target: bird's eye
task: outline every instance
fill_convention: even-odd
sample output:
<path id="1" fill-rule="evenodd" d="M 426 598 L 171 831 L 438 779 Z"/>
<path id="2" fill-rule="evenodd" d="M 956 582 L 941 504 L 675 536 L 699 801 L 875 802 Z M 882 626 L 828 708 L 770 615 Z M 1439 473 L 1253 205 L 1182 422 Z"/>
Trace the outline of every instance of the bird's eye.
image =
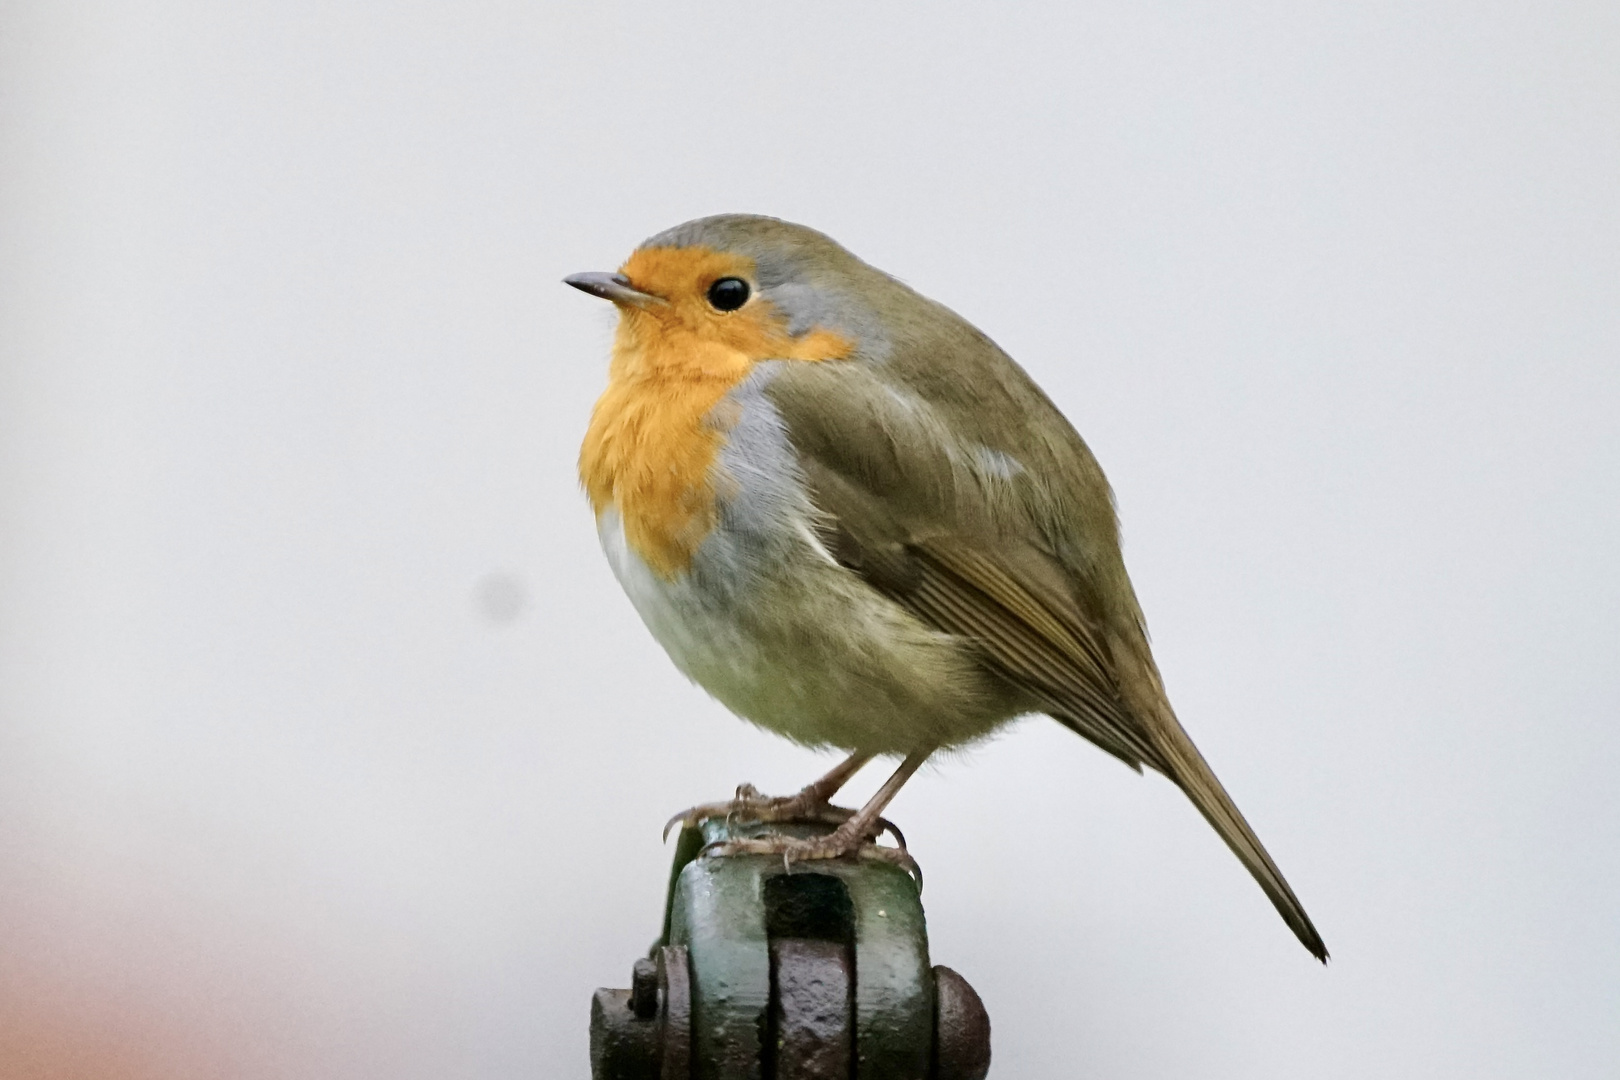
<path id="1" fill-rule="evenodd" d="M 733 277 L 726 277 L 716 280 L 709 288 L 707 294 L 708 301 L 717 310 L 727 312 L 736 310 L 745 304 L 750 294 L 749 285 L 743 280 Z"/>

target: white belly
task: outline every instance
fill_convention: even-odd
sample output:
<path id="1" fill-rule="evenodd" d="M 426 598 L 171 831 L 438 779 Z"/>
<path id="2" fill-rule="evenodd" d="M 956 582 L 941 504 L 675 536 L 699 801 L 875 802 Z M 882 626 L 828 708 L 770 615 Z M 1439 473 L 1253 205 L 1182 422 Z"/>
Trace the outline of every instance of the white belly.
<path id="1" fill-rule="evenodd" d="M 627 545 L 619 515 L 609 510 L 598 522 L 602 546 L 623 588 L 653 634 L 682 672 L 743 718 L 806 745 L 899 754 L 926 747 L 959 745 L 985 735 L 1013 714 L 956 638 L 933 631 L 830 559 L 805 536 L 791 557 L 739 558 L 738 545 L 718 531 L 706 541 L 691 571 L 673 582 L 662 579 Z"/>

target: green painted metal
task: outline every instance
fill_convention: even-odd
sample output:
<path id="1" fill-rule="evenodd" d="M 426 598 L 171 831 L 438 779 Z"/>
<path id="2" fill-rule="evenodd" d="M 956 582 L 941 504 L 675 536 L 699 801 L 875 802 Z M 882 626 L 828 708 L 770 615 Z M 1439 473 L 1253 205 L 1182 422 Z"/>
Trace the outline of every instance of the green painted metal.
<path id="1" fill-rule="evenodd" d="M 758 826 L 716 820 L 682 832 L 666 905 L 664 944 L 683 945 L 689 950 L 692 982 L 692 1044 L 697 1080 L 759 1080 L 769 1058 L 771 978 L 768 943 L 771 920 L 794 919 L 817 927 L 803 933 L 831 938 L 845 922 L 855 964 L 855 1047 L 858 1077 L 885 1080 L 928 1080 L 932 1050 L 935 984 L 929 961 L 924 917 L 915 881 L 900 868 L 876 861 L 826 860 L 785 866 L 777 856 L 698 857 L 705 844 L 760 833 Z M 836 880 L 849 903 L 827 903 L 828 891 L 799 888 L 816 882 L 794 881 L 768 887 L 771 878 L 804 876 Z M 784 913 L 770 909 L 769 897 L 801 896 L 830 910 Z M 812 836 L 817 828 L 775 825 L 773 831 Z"/>
<path id="2" fill-rule="evenodd" d="M 769 956 L 758 859 L 699 859 L 688 862 L 675 883 L 669 917 L 670 944 L 687 946 L 692 980 L 692 1046 L 697 1080 L 760 1080 L 761 1052 L 770 1000 Z"/>
<path id="3" fill-rule="evenodd" d="M 834 870 L 850 890 L 854 911 L 858 965 L 856 975 L 856 1047 L 858 1076 L 924 1080 L 929 1074 L 933 1040 L 934 980 L 929 960 L 925 922 L 916 883 L 903 869 L 886 863 L 839 864 Z"/>

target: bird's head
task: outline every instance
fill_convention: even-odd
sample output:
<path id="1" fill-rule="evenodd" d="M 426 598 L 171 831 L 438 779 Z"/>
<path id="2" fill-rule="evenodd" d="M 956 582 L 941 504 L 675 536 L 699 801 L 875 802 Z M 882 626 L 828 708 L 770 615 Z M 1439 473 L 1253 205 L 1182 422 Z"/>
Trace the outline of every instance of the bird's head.
<path id="1" fill-rule="evenodd" d="M 581 273 L 564 279 L 572 286 L 615 303 L 621 314 L 617 354 L 728 355 L 754 361 L 769 359 L 829 360 L 856 356 L 881 357 L 888 340 L 871 300 L 887 289 L 904 288 L 817 231 L 769 217 L 731 214 L 695 219 L 646 240 L 616 272 Z"/>

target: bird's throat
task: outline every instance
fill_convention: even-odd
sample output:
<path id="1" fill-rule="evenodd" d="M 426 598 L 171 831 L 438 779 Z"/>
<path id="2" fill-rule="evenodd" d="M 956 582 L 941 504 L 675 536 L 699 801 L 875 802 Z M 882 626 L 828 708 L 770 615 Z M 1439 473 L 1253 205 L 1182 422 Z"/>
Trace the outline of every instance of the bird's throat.
<path id="1" fill-rule="evenodd" d="M 747 375 L 754 362 L 739 352 L 683 334 L 640 335 L 621 327 L 615 346 L 609 385 L 595 405 L 579 459 L 580 476 L 598 518 L 610 508 L 618 511 L 629 547 L 656 573 L 666 579 L 679 578 L 714 525 L 717 511 L 711 470 L 724 442 L 724 431 L 710 419 L 716 405 Z"/>

